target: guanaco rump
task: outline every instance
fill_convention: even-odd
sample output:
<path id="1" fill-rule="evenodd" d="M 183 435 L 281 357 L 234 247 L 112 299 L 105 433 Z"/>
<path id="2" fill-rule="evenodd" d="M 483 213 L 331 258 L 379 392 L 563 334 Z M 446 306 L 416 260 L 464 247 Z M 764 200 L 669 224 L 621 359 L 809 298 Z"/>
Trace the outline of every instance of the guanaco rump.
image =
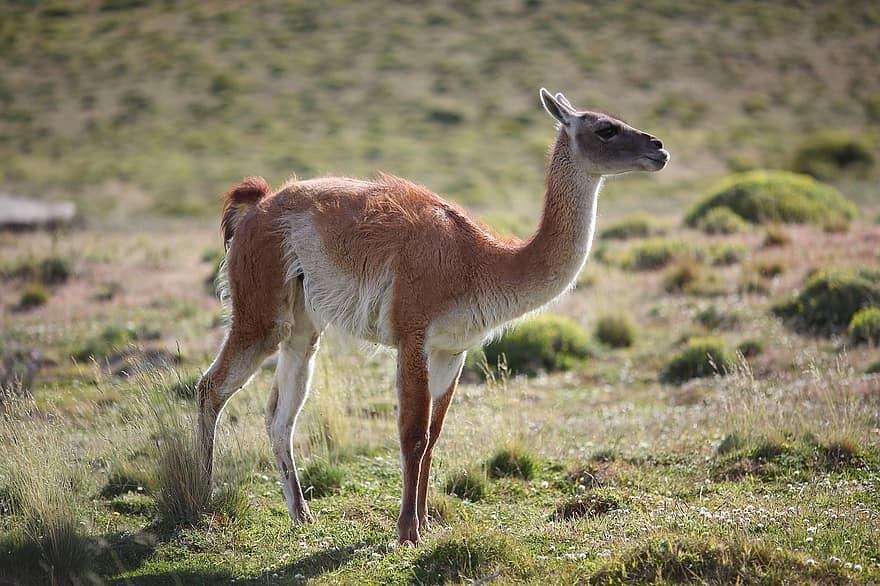
<path id="1" fill-rule="evenodd" d="M 330 325 L 358 338 L 397 349 L 398 420 L 403 480 L 402 501 L 397 523 L 399 543 L 418 543 L 426 524 L 427 490 L 432 457 L 469 348 L 478 346 L 513 320 L 542 307 L 569 289 L 587 259 L 595 229 L 598 195 L 605 176 L 639 170 L 660 171 L 670 158 L 658 139 L 606 114 L 576 110 L 562 94 L 553 95 L 542 88 L 539 95 L 545 109 L 559 124 L 546 171 L 544 210 L 536 233 L 526 241 L 501 238 L 428 189 L 389 174 L 370 180 L 333 177 L 290 181 L 274 194 L 265 179 L 250 177 L 227 192 L 221 224 L 226 246 L 224 298 L 230 309 L 230 324 L 221 350 L 198 384 L 199 431 L 205 466 L 211 473 L 216 422 L 225 404 L 271 353 L 278 352 L 276 373 L 264 415 L 270 442 L 281 471 L 283 493 L 293 522 L 313 520 L 299 483 L 291 446 L 295 423 L 309 391 L 315 356 L 323 330 Z"/>

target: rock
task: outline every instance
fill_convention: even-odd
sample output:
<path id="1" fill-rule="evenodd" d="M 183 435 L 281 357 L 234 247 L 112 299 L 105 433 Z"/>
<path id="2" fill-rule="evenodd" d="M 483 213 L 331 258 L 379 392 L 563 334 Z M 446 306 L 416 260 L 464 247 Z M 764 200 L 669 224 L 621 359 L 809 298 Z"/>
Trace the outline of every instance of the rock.
<path id="1" fill-rule="evenodd" d="M 72 224 L 76 217 L 76 208 L 73 202 L 48 202 L 4 193 L 0 193 L 0 230 L 19 230 L 52 229 Z"/>

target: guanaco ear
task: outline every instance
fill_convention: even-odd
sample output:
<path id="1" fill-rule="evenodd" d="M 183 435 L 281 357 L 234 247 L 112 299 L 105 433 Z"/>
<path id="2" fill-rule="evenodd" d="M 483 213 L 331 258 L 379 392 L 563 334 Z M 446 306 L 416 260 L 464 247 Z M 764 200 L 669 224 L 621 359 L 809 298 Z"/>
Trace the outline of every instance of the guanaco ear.
<path id="1" fill-rule="evenodd" d="M 570 102 L 561 92 L 557 92 L 555 96 L 556 100 L 560 103 L 566 106 L 573 111 L 578 111 Z"/>
<path id="2" fill-rule="evenodd" d="M 554 118 L 564 126 L 569 126 L 571 117 L 575 113 L 569 107 L 561 103 L 548 91 L 544 88 L 540 89 L 540 99 L 546 111 Z"/>

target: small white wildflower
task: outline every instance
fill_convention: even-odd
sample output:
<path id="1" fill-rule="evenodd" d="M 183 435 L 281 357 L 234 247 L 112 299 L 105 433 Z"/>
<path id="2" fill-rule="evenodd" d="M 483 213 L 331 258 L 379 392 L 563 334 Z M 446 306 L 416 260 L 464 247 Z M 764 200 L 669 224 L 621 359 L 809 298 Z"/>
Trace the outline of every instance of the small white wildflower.
<path id="1" fill-rule="evenodd" d="M 807 528 L 807 532 L 811 533 L 815 533 L 817 531 L 818 527 L 816 526 L 812 526 Z"/>
<path id="2" fill-rule="evenodd" d="M 859 572 L 861 572 L 863 568 L 861 564 L 854 564 L 853 569 L 854 569 Z"/>
<path id="3" fill-rule="evenodd" d="M 806 560 L 806 564 L 811 566 L 816 564 L 816 562 L 814 559 L 810 558 Z"/>
<path id="4" fill-rule="evenodd" d="M 805 541 L 808 543 L 813 542 L 814 538 L 810 536 L 811 537 L 806 537 Z"/>
<path id="5" fill-rule="evenodd" d="M 542 489 L 545 489 L 549 487 L 549 482 L 545 480 L 541 482 L 540 485 Z"/>

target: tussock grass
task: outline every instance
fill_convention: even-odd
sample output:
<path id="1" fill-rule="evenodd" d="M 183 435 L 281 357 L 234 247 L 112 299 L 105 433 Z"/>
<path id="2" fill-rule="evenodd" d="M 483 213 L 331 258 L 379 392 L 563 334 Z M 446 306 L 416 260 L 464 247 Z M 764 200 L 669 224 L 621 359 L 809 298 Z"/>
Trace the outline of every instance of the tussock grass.
<path id="1" fill-rule="evenodd" d="M 157 505 L 160 516 L 165 523 L 172 525 L 193 525 L 198 521 L 201 514 L 210 510 L 211 494 L 209 478 L 207 472 L 204 468 L 191 432 L 181 429 L 165 428 L 157 444 L 157 480 L 158 488 L 156 496 Z"/>
<path id="2" fill-rule="evenodd" d="M 487 495 L 489 490 L 486 470 L 480 467 L 469 467 L 469 468 L 457 471 L 450 474 L 445 483 L 444 491 L 448 494 L 453 495 L 461 499 L 473 502 L 479 501 Z"/>
<path id="3" fill-rule="evenodd" d="M 522 446 L 513 442 L 496 451 L 487 461 L 485 466 L 491 478 L 511 477 L 526 480 L 534 478 L 539 466 L 537 458 Z"/>
<path id="4" fill-rule="evenodd" d="M 627 270 L 638 271 L 645 271 L 661 269 L 667 266 L 675 260 L 689 257 L 693 253 L 691 248 L 685 241 L 666 238 L 654 238 L 633 245 L 620 256 L 618 261 L 621 267 Z"/>
<path id="5" fill-rule="evenodd" d="M 71 259 L 56 255 L 52 255 L 43 258 L 27 257 L 8 264 L 0 268 L 0 276 L 41 284 L 45 286 L 54 286 L 66 283 L 73 273 Z"/>
<path id="6" fill-rule="evenodd" d="M 340 491 L 343 483 L 344 475 L 342 468 L 327 461 L 321 458 L 315 458 L 303 468 L 300 479 L 304 495 L 309 499 L 320 498 L 334 494 Z"/>
<path id="7" fill-rule="evenodd" d="M 760 542 L 727 542 L 714 539 L 701 539 L 664 536 L 644 541 L 606 564 L 591 576 L 590 583 L 605 585 L 628 583 L 676 583 L 725 584 L 811 583 L 840 584 L 848 582 L 847 578 L 829 563 L 809 563 L 793 554 Z"/>
<path id="8" fill-rule="evenodd" d="M 776 247 L 780 247 L 788 245 L 791 241 L 791 236 L 788 230 L 786 230 L 781 224 L 771 224 L 766 227 L 765 234 L 763 241 L 763 246 L 767 248 Z"/>
<path id="9" fill-rule="evenodd" d="M 415 560 L 413 569 L 415 581 L 422 584 L 439 584 L 467 582 L 478 580 L 485 580 L 501 575 L 520 576 L 525 573 L 525 558 L 508 537 L 493 533 L 488 533 L 463 524 L 428 546 L 427 551 Z"/>
<path id="10" fill-rule="evenodd" d="M 626 217 L 602 230 L 600 237 L 602 239 L 616 239 L 623 240 L 639 238 L 645 238 L 649 236 L 660 235 L 664 231 L 656 223 L 652 217 L 646 214 L 637 213 Z"/>
<path id="11" fill-rule="evenodd" d="M 695 337 L 688 340 L 687 347 L 672 358 L 661 375 L 661 379 L 666 382 L 681 383 L 691 379 L 716 375 L 724 375 L 735 367 L 735 358 L 723 340 L 713 337 Z"/>
<path id="12" fill-rule="evenodd" d="M 4 402 L 4 409 L 0 416 L 0 438 L 4 447 L 4 457 L 0 463 L 0 472 L 5 480 L 9 506 L 14 515 L 13 531 L 6 545 L 11 546 L 14 557 L 35 559 L 39 569 L 31 567 L 34 572 L 42 571 L 53 580 L 75 581 L 89 577 L 96 554 L 95 546 L 81 530 L 76 475 L 71 465 L 73 460 L 68 448 L 59 442 L 65 435 L 39 415 L 33 403 L 25 400 Z"/>
<path id="13" fill-rule="evenodd" d="M 49 300 L 51 296 L 50 291 L 39 282 L 32 282 L 25 286 L 20 296 L 18 304 L 18 308 L 24 310 L 33 309 L 45 305 Z"/>
<path id="14" fill-rule="evenodd" d="M 553 514 L 551 519 L 557 522 L 583 518 L 594 518 L 602 516 L 621 508 L 621 504 L 618 498 L 612 495 L 605 495 L 592 493 L 590 494 L 577 496 L 560 503 Z"/>
<path id="15" fill-rule="evenodd" d="M 629 314 L 622 313 L 604 315 L 598 320 L 595 331 L 595 337 L 599 342 L 613 348 L 623 348 L 632 346 L 635 340 L 636 334 L 636 328 Z"/>

